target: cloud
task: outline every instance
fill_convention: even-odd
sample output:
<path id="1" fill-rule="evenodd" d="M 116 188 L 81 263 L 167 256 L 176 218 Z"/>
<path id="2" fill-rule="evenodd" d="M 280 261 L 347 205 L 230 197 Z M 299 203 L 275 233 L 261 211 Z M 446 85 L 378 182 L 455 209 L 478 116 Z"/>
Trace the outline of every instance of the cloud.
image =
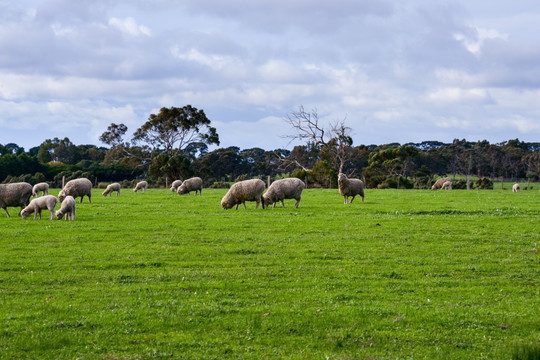
<path id="1" fill-rule="evenodd" d="M 128 17 L 124 19 L 114 18 L 110 18 L 108 23 L 113 27 L 128 35 L 135 36 L 151 36 L 151 32 L 149 28 L 145 26 L 139 25 L 136 22 L 134 18 Z"/>

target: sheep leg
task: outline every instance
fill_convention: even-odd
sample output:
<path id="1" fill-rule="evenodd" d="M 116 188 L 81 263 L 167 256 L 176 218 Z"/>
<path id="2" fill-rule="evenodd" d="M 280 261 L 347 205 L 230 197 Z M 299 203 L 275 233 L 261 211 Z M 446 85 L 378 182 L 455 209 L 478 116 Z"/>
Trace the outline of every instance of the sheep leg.
<path id="1" fill-rule="evenodd" d="M 344 204 L 347 204 L 348 202 L 348 197 L 346 194 L 344 197 Z"/>
<path id="2" fill-rule="evenodd" d="M 296 208 L 298 208 L 300 202 L 300 198 L 299 200 L 298 198 L 294 206 Z"/>
<path id="3" fill-rule="evenodd" d="M 242 202 L 243 205 L 245 210 L 247 210 L 247 208 L 245 202 Z"/>
<path id="4" fill-rule="evenodd" d="M 356 195 L 352 196 L 352 198 L 350 202 L 348 203 L 352 203 L 353 202 Z"/>
<path id="5" fill-rule="evenodd" d="M 281 200 L 282 208 L 286 208 L 285 207 L 283 199 Z"/>
<path id="6" fill-rule="evenodd" d="M 54 220 L 54 208 L 50 209 L 49 208 L 50 214 L 49 220 Z"/>
<path id="7" fill-rule="evenodd" d="M 236 206 L 235 210 L 238 210 L 239 203 L 237 203 Z"/>
<path id="8" fill-rule="evenodd" d="M 7 207 L 5 208 L 4 209 L 6 213 L 8 218 L 10 217 L 10 215 L 7 209 Z M 20 217 L 20 213 L 19 211 L 19 215 Z"/>

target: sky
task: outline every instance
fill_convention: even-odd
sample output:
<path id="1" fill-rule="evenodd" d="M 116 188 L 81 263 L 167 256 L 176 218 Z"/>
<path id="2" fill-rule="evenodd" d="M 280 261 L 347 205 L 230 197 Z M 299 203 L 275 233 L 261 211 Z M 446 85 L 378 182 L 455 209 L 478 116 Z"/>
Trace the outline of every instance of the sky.
<path id="1" fill-rule="evenodd" d="M 294 132 L 284 119 L 301 106 L 310 111 L 315 110 L 324 124 L 343 120 L 352 130 L 353 145 L 433 141 L 452 142 L 454 138 L 495 143 L 517 138 L 529 142 L 540 142 L 540 3 L 536 0 L 458 0 L 452 1 L 426 0 L 258 0 L 77 0 L 0 0 L 0 144 L 15 143 L 28 150 L 48 139 L 68 137 L 74 144 L 104 145 L 98 139 L 111 123 L 124 123 L 129 129 L 125 140 L 162 107 L 181 107 L 189 104 L 204 111 L 220 136 L 220 147 L 238 146 L 242 149 L 258 147 L 268 150 L 295 146 L 285 136 Z"/>

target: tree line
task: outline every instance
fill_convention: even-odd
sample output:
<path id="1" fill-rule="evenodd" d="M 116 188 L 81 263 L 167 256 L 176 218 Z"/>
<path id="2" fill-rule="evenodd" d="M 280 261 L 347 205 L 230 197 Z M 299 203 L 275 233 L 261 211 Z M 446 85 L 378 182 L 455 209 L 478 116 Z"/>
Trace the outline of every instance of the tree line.
<path id="1" fill-rule="evenodd" d="M 176 179 L 185 179 L 195 175 L 203 178 L 206 186 L 220 187 L 235 181 L 257 177 L 266 179 L 267 175 L 273 179 L 292 176 L 302 178 L 309 187 L 336 187 L 339 172 L 364 179 L 369 188 L 429 188 L 438 176 L 458 176 L 478 178 L 476 186 L 481 187 L 498 179 L 538 181 L 540 174 L 540 143 L 521 142 L 518 138 L 491 145 L 487 140 L 472 142 L 457 138 L 451 143 L 428 141 L 419 143 L 371 145 L 354 145 L 350 134 L 351 130 L 344 121 L 338 121 L 325 128 L 321 123 L 315 110 L 307 112 L 301 107 L 284 120 L 291 126 L 290 134 L 284 134 L 292 139 L 303 140 L 306 144 L 294 146 L 293 150 L 281 149 L 267 150 L 259 148 L 219 147 L 219 135 L 203 111 L 188 105 L 181 108 L 162 108 L 158 114 L 151 114 L 146 122 L 134 132 L 130 139 L 125 139 L 128 129 L 124 124 L 111 124 L 99 139 L 107 146 L 75 145 L 67 138 L 48 139 L 27 151 L 14 143 L 0 145 L 0 182 L 26 181 L 32 183 L 47 181 L 54 187 L 61 187 L 62 179 L 68 180 L 79 177 L 87 177 L 93 181 L 106 182 L 118 181 L 131 182 L 143 178 L 157 185 L 164 185 Z M 464 180 L 455 182 L 455 188 L 470 187 Z"/>

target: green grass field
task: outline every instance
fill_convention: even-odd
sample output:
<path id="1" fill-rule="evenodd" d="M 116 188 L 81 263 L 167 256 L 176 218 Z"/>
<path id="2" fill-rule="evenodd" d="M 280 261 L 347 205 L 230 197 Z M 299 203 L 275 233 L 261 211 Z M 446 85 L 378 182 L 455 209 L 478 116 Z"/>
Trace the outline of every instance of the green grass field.
<path id="1" fill-rule="evenodd" d="M 203 189 L 203 197 L 179 196 L 163 188 L 137 194 L 126 188 L 119 197 L 103 198 L 95 188 L 92 202 L 77 203 L 77 221 L 48 221 L 48 211 L 43 211 L 43 220 L 16 218 L 17 209 L 10 207 L 11 219 L 0 213 L 0 359 L 457 359 L 518 359 L 525 348 L 538 357 L 540 341 L 540 191 L 507 191 L 367 190 L 365 205 L 358 200 L 346 206 L 336 190 L 306 189 L 299 209 L 293 209 L 294 200 L 286 201 L 286 208 L 254 209 L 254 203 L 248 203 L 248 209 L 221 211 L 220 201 L 226 190 Z"/>

